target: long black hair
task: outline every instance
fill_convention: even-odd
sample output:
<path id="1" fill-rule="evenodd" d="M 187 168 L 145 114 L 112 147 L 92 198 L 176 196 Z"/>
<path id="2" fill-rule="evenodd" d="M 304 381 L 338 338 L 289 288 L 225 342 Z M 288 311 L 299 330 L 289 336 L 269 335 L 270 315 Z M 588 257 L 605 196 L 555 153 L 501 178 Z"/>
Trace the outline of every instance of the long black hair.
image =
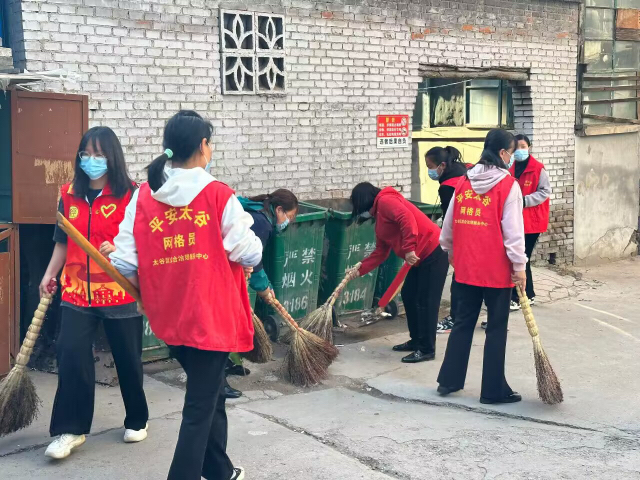
<path id="1" fill-rule="evenodd" d="M 507 166 L 499 155 L 502 150 L 509 150 L 513 148 L 515 144 L 515 139 L 512 133 L 505 130 L 496 128 L 489 131 L 484 142 L 484 149 L 481 155 L 480 161 L 478 163 L 483 165 L 494 166 L 500 168 L 506 169 Z"/>
<path id="2" fill-rule="evenodd" d="M 355 186 L 352 191 L 350 198 L 353 206 L 352 212 L 353 218 L 371 209 L 374 205 L 375 199 L 381 190 L 368 182 L 362 182 Z"/>
<path id="3" fill-rule="evenodd" d="M 200 147 L 203 138 L 210 142 L 213 132 L 212 123 L 203 119 L 197 112 L 190 110 L 181 110 L 170 119 L 165 126 L 163 138 L 163 148 L 172 150 L 171 160 L 173 164 L 180 164 L 188 161 Z M 149 187 L 156 192 L 165 182 L 164 168 L 169 157 L 166 152 L 154 160 L 147 167 Z"/>
<path id="4" fill-rule="evenodd" d="M 101 153 L 107 158 L 107 177 L 109 186 L 112 192 L 117 198 L 121 198 L 128 192 L 132 191 L 136 188 L 134 182 L 129 176 L 126 166 L 122 147 L 120 142 L 113 130 L 108 127 L 102 126 L 98 126 L 90 129 L 84 134 L 78 147 L 75 162 L 75 170 L 73 182 L 73 195 L 84 198 L 88 194 L 90 182 L 90 179 L 80 166 L 80 154 L 85 151 L 90 144 L 95 153 Z"/>
<path id="5" fill-rule="evenodd" d="M 281 207 L 285 212 L 294 211 L 298 212 L 299 202 L 296 196 L 290 190 L 284 189 L 279 189 L 269 194 L 265 194 L 249 197 L 249 200 L 256 202 L 262 202 L 265 212 L 271 212 L 271 208 L 275 211 L 276 207 Z"/>
<path id="6" fill-rule="evenodd" d="M 463 158 L 461 152 L 453 146 L 441 147 L 437 146 L 430 149 L 425 155 L 425 160 L 427 157 L 433 159 L 434 163 L 438 165 L 445 163 L 447 168 L 454 163 L 463 163 Z"/>

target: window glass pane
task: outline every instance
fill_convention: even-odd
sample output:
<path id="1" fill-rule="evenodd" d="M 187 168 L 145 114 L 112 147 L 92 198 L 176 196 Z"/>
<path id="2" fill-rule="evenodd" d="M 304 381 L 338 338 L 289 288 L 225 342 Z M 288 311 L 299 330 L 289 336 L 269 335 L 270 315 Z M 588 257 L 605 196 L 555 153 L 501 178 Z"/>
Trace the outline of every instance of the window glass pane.
<path id="1" fill-rule="evenodd" d="M 612 114 L 611 103 L 604 103 L 602 104 L 588 105 L 584 105 L 584 113 L 598 115 L 611 116 Z M 582 95 L 584 100 L 603 100 L 611 98 L 611 92 L 586 92 Z"/>
<path id="2" fill-rule="evenodd" d="M 464 98 L 464 83 L 454 79 L 431 79 L 429 82 L 429 87 L 436 86 L 440 88 L 430 88 L 429 92 L 431 112 L 431 127 L 464 126 L 464 110 L 465 105 Z"/>
<path id="3" fill-rule="evenodd" d="M 589 65 L 587 67 L 588 72 L 600 70 L 612 70 L 613 46 L 613 42 L 609 41 L 584 41 L 584 62 Z"/>
<path id="4" fill-rule="evenodd" d="M 627 69 L 638 70 L 640 63 L 640 43 L 628 41 L 615 41 L 614 62 L 614 69 L 618 70 L 623 69 Z"/>
<path id="5" fill-rule="evenodd" d="M 640 9 L 640 0 L 617 0 L 617 4 L 616 7 L 619 8 Z M 601 0 L 594 0 L 597 1 L 603 1 Z M 588 2 L 587 5 L 589 5 Z"/>
<path id="6" fill-rule="evenodd" d="M 503 88 L 502 113 L 502 117 L 501 122 L 502 126 L 512 126 L 513 122 L 513 116 L 512 93 L 512 89 L 505 85 Z"/>
<path id="7" fill-rule="evenodd" d="M 612 40 L 614 31 L 614 10 L 604 9 L 594 9 L 590 8 L 586 10 L 585 25 L 585 38 L 590 39 L 595 39 Z"/>
<path id="8" fill-rule="evenodd" d="M 486 79 L 475 79 L 477 80 L 472 80 L 467 83 L 468 87 L 493 87 L 498 88 L 499 86 L 500 80 Z"/>
<path id="9" fill-rule="evenodd" d="M 586 0 L 585 5 L 588 7 L 606 7 L 613 8 L 614 6 L 614 0 Z M 617 1 L 620 2 L 620 0 Z"/>
<path id="10" fill-rule="evenodd" d="M 484 89 L 482 90 L 468 90 L 469 97 L 468 114 L 468 124 L 475 125 L 498 126 L 498 89 Z"/>
<path id="11" fill-rule="evenodd" d="M 612 104 L 612 108 L 613 116 L 621 118 L 636 119 L 637 117 L 637 105 L 635 101 L 628 102 L 616 103 Z M 614 98 L 631 98 L 636 97 L 636 91 L 622 91 L 618 92 L 614 92 Z"/>

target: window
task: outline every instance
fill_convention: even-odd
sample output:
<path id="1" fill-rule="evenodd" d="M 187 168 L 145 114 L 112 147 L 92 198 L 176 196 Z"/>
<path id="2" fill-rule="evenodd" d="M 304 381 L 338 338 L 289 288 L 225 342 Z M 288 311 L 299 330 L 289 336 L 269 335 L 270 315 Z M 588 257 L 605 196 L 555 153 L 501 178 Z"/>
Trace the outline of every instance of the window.
<path id="1" fill-rule="evenodd" d="M 512 127 L 513 123 L 513 113 L 512 90 L 504 81 L 492 79 L 460 80 L 450 79 L 426 79 L 419 85 L 418 96 L 414 113 L 414 130 L 419 130 L 423 128 L 448 127 L 460 127 L 464 126 L 477 128 Z"/>
<path id="2" fill-rule="evenodd" d="M 284 93 L 285 89 L 284 28 L 284 17 L 280 15 L 234 11 L 220 10 L 221 51 L 222 87 L 223 94 L 273 94 Z"/>

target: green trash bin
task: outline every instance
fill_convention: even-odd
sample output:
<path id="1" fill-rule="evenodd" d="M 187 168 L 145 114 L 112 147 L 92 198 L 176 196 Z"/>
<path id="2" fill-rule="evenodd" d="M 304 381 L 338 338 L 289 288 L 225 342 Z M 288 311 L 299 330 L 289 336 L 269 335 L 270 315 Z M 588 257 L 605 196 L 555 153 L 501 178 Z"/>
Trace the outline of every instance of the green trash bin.
<path id="1" fill-rule="evenodd" d="M 321 269 L 327 212 L 325 208 L 301 203 L 296 220 L 282 234 L 274 235 L 265 249 L 263 256 L 263 266 L 272 284 L 276 297 L 294 319 L 299 320 L 316 308 Z M 280 335 L 288 330 L 280 317 L 276 315 L 274 309 L 258 298 L 256 305 L 256 314 L 261 318 L 270 337 L 276 342 Z"/>
<path id="2" fill-rule="evenodd" d="M 145 363 L 169 358 L 169 350 L 165 343 L 157 338 L 152 331 L 147 317 L 143 315 L 143 326 L 142 349 L 142 361 Z"/>
<path id="3" fill-rule="evenodd" d="M 393 251 L 389 257 L 379 268 L 375 290 L 374 306 L 379 300 L 383 296 L 404 263 L 404 259 L 397 257 Z M 442 215 L 442 211 L 439 205 L 435 205 L 427 204 L 415 201 L 411 202 L 434 221 Z M 399 293 L 389 304 L 385 310 L 387 313 L 391 314 L 393 318 L 400 314 L 404 313 L 404 307 Z"/>
<path id="4" fill-rule="evenodd" d="M 374 223 L 370 221 L 359 224 L 352 218 L 352 205 L 350 200 L 346 198 L 338 199 L 312 200 L 307 203 L 327 208 L 329 213 L 326 227 L 322 274 L 318 305 L 324 303 L 343 279 L 347 270 L 360 262 L 375 250 L 375 238 Z M 335 305 L 335 316 L 356 313 L 372 307 L 377 269 L 362 277 L 350 281 Z"/>

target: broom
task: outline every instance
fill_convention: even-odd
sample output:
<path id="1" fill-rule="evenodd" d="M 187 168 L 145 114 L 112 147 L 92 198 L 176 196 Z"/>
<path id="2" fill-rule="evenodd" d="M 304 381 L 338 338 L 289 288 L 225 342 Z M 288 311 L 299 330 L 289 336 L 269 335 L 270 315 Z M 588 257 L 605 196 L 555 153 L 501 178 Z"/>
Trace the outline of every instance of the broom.
<path id="1" fill-rule="evenodd" d="M 52 294 L 46 294 L 41 298 L 16 359 L 15 365 L 4 380 L 0 384 L 0 437 L 12 433 L 29 426 L 37 416 L 40 403 L 35 387 L 27 372 L 26 367 L 43 323 L 46 312 L 51 302 Z"/>
<path id="2" fill-rule="evenodd" d="M 327 376 L 328 368 L 338 355 L 339 351 L 335 346 L 316 335 L 301 328 L 279 302 L 271 295 L 268 302 L 286 321 L 291 330 L 291 341 L 283 363 L 282 371 L 286 379 L 297 386 L 310 386 L 318 383 Z"/>
<path id="3" fill-rule="evenodd" d="M 532 338 L 533 344 L 538 394 L 541 400 L 546 404 L 557 404 L 563 402 L 563 394 L 559 380 L 542 346 L 537 325 L 528 299 L 519 286 L 516 286 L 517 291 L 520 302 L 529 333 Z"/>
<path id="4" fill-rule="evenodd" d="M 252 363 L 266 363 L 271 360 L 273 351 L 269 336 L 268 335 L 261 320 L 257 316 L 251 307 L 251 312 L 254 329 L 254 336 L 253 343 L 254 347 L 251 351 L 240 354 Z M 246 279 L 248 283 L 249 278 L 247 275 Z"/>
<path id="5" fill-rule="evenodd" d="M 313 311 L 304 318 L 300 323 L 300 327 L 307 331 L 316 335 L 332 344 L 333 342 L 333 306 L 346 286 L 348 282 L 357 277 L 351 272 L 356 272 L 362 264 L 358 263 L 346 274 L 344 278 L 324 304 Z"/>

